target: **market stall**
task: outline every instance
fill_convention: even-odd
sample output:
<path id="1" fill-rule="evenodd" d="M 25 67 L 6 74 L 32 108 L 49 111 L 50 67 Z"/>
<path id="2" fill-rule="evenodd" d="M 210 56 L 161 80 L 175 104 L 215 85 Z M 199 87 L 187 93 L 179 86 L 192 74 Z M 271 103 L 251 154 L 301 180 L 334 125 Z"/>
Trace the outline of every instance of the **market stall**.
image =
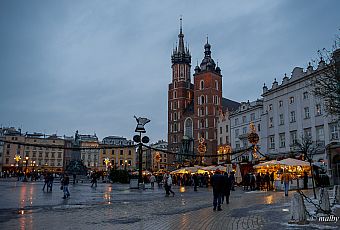
<path id="1" fill-rule="evenodd" d="M 281 177 L 284 172 L 288 172 L 292 179 L 292 183 L 290 189 L 303 188 L 303 181 L 304 173 L 306 172 L 308 176 L 308 187 L 311 187 L 311 181 L 310 166 L 309 162 L 299 160 L 291 158 L 288 158 L 283 160 L 279 161 L 274 160 L 266 162 L 264 162 L 254 166 L 254 168 L 257 173 L 264 174 L 268 173 L 270 174 L 274 173 L 274 185 L 275 189 L 281 190 L 282 188 L 281 181 Z"/>

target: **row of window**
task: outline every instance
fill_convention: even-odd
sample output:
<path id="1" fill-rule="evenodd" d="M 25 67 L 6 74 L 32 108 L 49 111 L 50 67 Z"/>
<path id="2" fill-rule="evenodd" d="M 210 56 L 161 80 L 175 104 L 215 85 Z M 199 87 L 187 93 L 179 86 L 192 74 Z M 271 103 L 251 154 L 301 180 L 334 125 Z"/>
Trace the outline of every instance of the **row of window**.
<path id="1" fill-rule="evenodd" d="M 180 119 L 180 112 L 176 113 L 178 112 L 173 112 L 175 113 L 170 113 L 170 121 L 176 121 Z"/>
<path id="2" fill-rule="evenodd" d="M 229 128 L 227 124 L 225 127 L 225 132 L 228 133 L 229 131 L 229 129 L 227 128 Z M 220 127 L 219 129 L 220 133 L 221 135 L 223 131 L 223 127 Z"/>
<path id="3" fill-rule="evenodd" d="M 212 137 L 211 136 L 209 136 L 208 131 L 204 131 L 206 132 L 198 132 L 197 137 L 197 139 L 200 139 L 202 137 L 205 139 L 210 139 L 208 138 L 210 137 L 211 140 Z M 171 143 L 178 143 L 179 140 L 178 139 L 177 135 L 173 135 L 169 137 L 171 138 L 169 139 L 173 142 Z M 213 139 L 216 139 L 217 134 L 216 133 L 215 131 Z"/>
<path id="4" fill-rule="evenodd" d="M 108 154 L 114 155 L 115 154 L 115 150 L 114 149 L 110 150 L 112 149 L 105 149 L 101 150 L 103 155 Z M 119 152 L 120 155 L 124 155 L 124 150 L 120 149 Z M 130 150 L 128 150 L 128 155 L 131 155 L 132 153 L 132 151 Z M 118 153 L 118 150 L 117 151 Z"/>
<path id="5" fill-rule="evenodd" d="M 243 148 L 247 148 L 249 143 L 248 144 L 248 140 L 247 139 L 243 139 L 242 142 L 242 146 Z M 235 141 L 235 146 L 236 150 L 237 150 L 241 148 L 240 141 Z"/>
<path id="6" fill-rule="evenodd" d="M 198 97 L 197 96 L 198 104 L 199 105 L 200 105 L 204 104 L 209 103 L 208 100 L 208 95 L 202 95 Z M 212 98 L 212 103 L 216 105 L 219 105 L 220 103 L 220 97 L 216 95 L 213 95 Z"/>
<path id="7" fill-rule="evenodd" d="M 44 161 L 40 159 L 37 160 L 36 158 L 32 158 L 31 161 L 31 162 L 35 161 L 36 162 L 35 165 L 33 165 L 30 163 L 27 165 L 31 167 L 34 166 L 62 166 L 61 161 L 62 160 L 57 160 L 57 164 L 55 160 L 48 160 L 44 159 L 46 160 Z M 8 165 L 10 164 L 10 158 L 5 158 L 5 164 Z M 15 162 L 13 165 L 14 165 L 17 163 Z"/>
<path id="8" fill-rule="evenodd" d="M 45 154 L 41 153 L 43 152 L 39 152 L 38 155 L 39 158 L 42 158 L 44 154 L 44 157 L 47 158 L 54 158 L 57 154 L 57 158 L 62 158 L 62 153 L 59 152 L 58 154 L 45 152 Z M 34 150 L 33 152 L 25 151 L 26 155 L 26 156 L 31 157 L 36 157 L 37 154 Z"/>
<path id="9" fill-rule="evenodd" d="M 250 116 L 250 121 L 255 121 L 256 118 L 255 113 L 251 113 Z M 248 122 L 247 117 L 245 114 L 243 117 L 242 115 L 242 124 L 246 123 Z M 235 125 L 239 125 L 240 124 L 239 119 L 240 118 L 235 118 Z"/>
<path id="10" fill-rule="evenodd" d="M 223 144 L 229 144 L 229 136 L 225 136 L 225 138 L 221 137 L 220 137 L 218 145 L 219 143 L 220 145 Z M 225 139 L 225 143 L 224 141 Z"/>
<path id="11" fill-rule="evenodd" d="M 243 127 L 242 130 L 242 134 L 247 134 L 248 132 L 248 127 Z M 238 138 L 240 134 L 239 131 L 239 129 L 235 129 L 235 138 Z M 260 131 L 260 124 L 258 124 L 257 127 L 257 131 Z"/>
<path id="12" fill-rule="evenodd" d="M 325 138 L 324 133 L 324 128 L 323 126 L 319 126 L 315 128 L 317 145 L 319 143 L 324 143 Z M 330 139 L 333 140 L 338 140 L 339 138 L 339 130 L 337 124 L 329 124 L 330 134 Z M 295 129 L 294 131 L 290 131 L 290 145 L 292 145 L 296 144 L 298 140 L 297 132 Z M 280 133 L 279 136 L 279 148 L 285 148 L 286 146 L 286 137 L 285 133 Z M 269 146 L 271 149 L 275 149 L 275 135 L 271 135 L 270 137 L 269 135 Z M 303 135 L 311 137 L 312 136 L 312 132 L 311 128 L 306 128 Z"/>
<path id="13" fill-rule="evenodd" d="M 200 89 L 201 90 L 205 89 L 205 84 L 204 80 L 201 80 L 200 83 L 199 87 Z M 218 82 L 216 79 L 215 82 L 214 89 L 219 90 Z"/>
<path id="14" fill-rule="evenodd" d="M 290 97 L 289 98 L 289 104 L 294 104 L 295 102 L 295 98 L 296 97 L 292 96 Z M 305 100 L 309 98 L 309 94 L 306 90 L 306 92 L 303 92 L 303 99 Z M 268 106 L 268 110 L 271 111 L 273 110 L 273 104 L 269 104 Z M 281 99 L 278 103 L 279 107 L 283 107 L 283 102 Z"/>
<path id="15" fill-rule="evenodd" d="M 305 107 L 304 110 L 304 119 L 309 119 L 310 117 L 310 112 L 309 107 Z M 292 123 L 296 122 L 296 115 L 295 111 L 291 111 L 290 114 L 290 123 Z M 319 104 L 317 105 L 316 106 L 316 116 L 318 116 L 322 115 L 321 105 Z M 284 125 L 284 114 L 279 114 L 279 125 Z M 274 127 L 274 121 L 273 117 L 270 117 L 269 120 L 269 128 Z"/>

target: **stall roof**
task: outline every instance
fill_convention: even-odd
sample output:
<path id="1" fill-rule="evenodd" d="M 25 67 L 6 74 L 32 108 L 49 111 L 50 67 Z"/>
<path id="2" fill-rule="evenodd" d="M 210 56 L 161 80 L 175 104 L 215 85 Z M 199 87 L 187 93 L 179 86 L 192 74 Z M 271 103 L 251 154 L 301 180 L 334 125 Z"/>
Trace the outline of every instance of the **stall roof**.
<path id="1" fill-rule="evenodd" d="M 286 158 L 288 159 L 284 159 L 280 161 L 279 161 L 282 165 L 293 166 L 310 166 L 309 162 L 299 160 L 291 158 Z"/>

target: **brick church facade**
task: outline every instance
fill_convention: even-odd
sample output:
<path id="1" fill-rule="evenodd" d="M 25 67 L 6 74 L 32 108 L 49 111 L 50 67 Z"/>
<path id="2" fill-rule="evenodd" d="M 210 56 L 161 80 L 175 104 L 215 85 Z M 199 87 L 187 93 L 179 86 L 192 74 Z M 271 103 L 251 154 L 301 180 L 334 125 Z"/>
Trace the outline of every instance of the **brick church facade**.
<path id="1" fill-rule="evenodd" d="M 222 79 L 221 70 L 215 63 L 211 55 L 211 45 L 207 41 L 204 47 L 204 57 L 200 65 L 194 68 L 193 84 L 191 80 L 191 55 L 188 47 L 184 47 L 184 36 L 181 24 L 178 39 L 178 44 L 173 51 L 171 58 L 172 64 L 172 80 L 168 88 L 168 150 L 180 154 L 174 157 L 168 162 L 182 162 L 186 160 L 195 160 L 192 155 L 199 157 L 197 149 L 198 145 L 198 141 L 201 137 L 204 138 L 207 150 L 205 154 L 208 155 L 217 154 L 217 121 L 220 112 L 226 110 L 232 110 L 238 107 L 239 103 L 223 98 L 222 97 Z M 217 162 L 217 158 L 208 157 L 204 159 L 204 163 L 209 164 Z M 200 162 L 196 158 L 196 163 Z"/>

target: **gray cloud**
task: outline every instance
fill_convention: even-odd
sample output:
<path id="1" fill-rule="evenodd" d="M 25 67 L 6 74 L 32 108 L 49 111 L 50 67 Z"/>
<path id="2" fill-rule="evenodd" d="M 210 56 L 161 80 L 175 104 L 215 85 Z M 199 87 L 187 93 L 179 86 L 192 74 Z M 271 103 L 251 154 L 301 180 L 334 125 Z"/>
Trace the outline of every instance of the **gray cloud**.
<path id="1" fill-rule="evenodd" d="M 133 115 L 146 116 L 152 120 L 146 127 L 152 141 L 167 137 L 167 88 L 171 78 L 171 50 L 177 40 L 179 15 L 183 15 L 183 21 L 185 40 L 189 43 L 192 54 L 192 66 L 203 59 L 203 47 L 207 33 L 212 47 L 213 58 L 219 61 L 223 76 L 223 95 L 228 98 L 240 101 L 253 100 L 259 97 L 264 81 L 269 86 L 275 77 L 280 81 L 285 72 L 289 74 L 294 66 L 305 66 L 316 54 L 316 50 L 330 46 L 339 28 L 340 16 L 337 11 L 340 5 L 339 1 L 314 2 L 306 1 L 244 1 L 240 2 L 228 1 L 215 1 L 208 4 L 204 1 L 148 1 L 8 1 L 0 1 L 0 26 L 1 30 L 0 43 L 0 124 L 5 125 L 22 126 L 25 131 L 40 131 L 70 135 L 77 129 L 82 133 L 97 133 L 100 138 L 109 135 L 120 135 L 132 138 L 135 126 Z"/>

